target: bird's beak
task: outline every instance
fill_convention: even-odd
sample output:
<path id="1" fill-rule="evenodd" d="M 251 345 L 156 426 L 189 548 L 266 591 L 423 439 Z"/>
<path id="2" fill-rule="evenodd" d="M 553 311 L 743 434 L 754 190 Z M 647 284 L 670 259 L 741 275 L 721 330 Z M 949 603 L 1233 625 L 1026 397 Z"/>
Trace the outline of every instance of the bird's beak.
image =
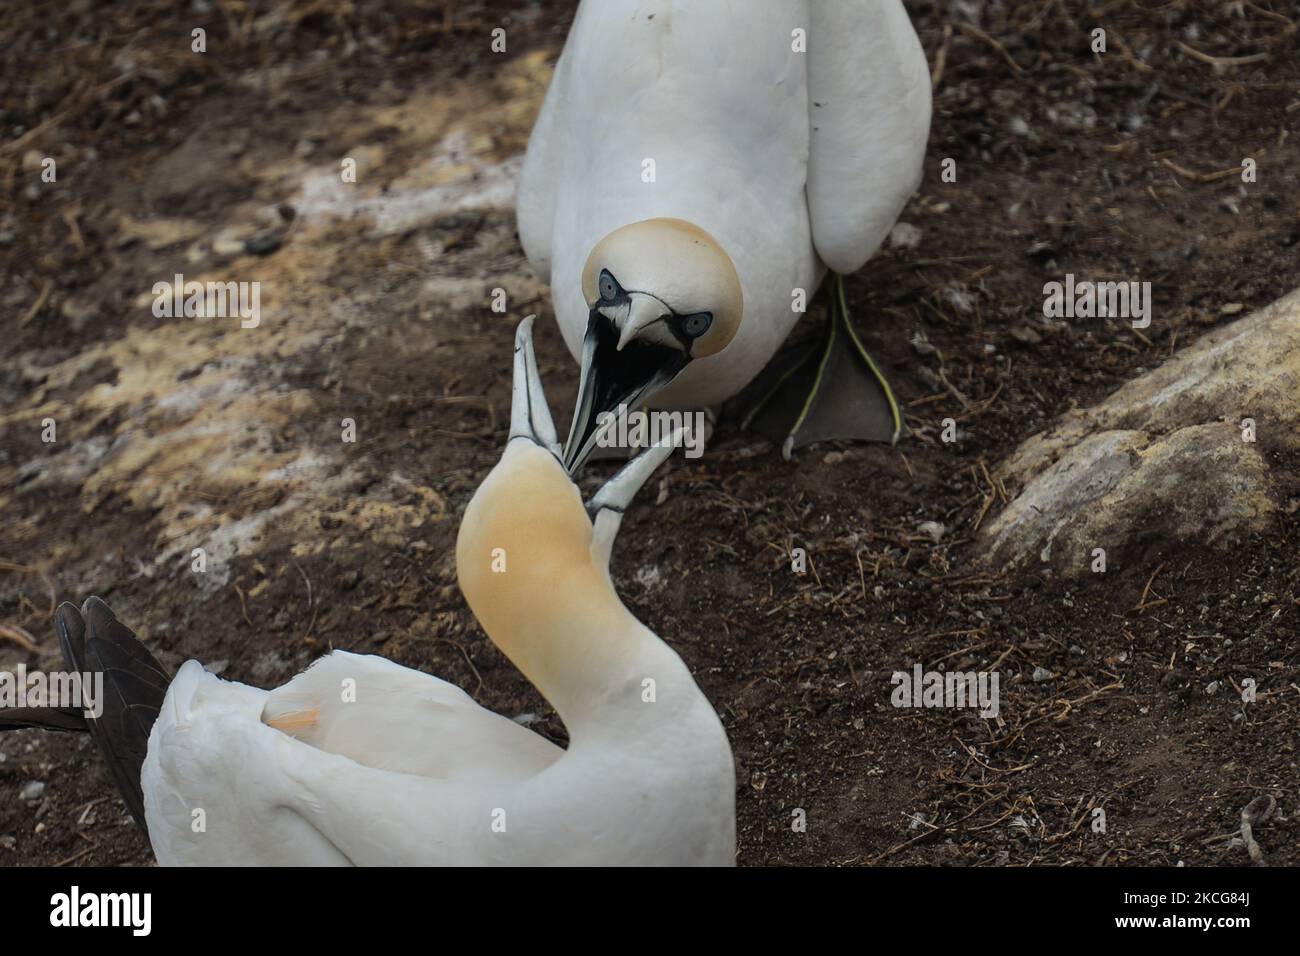
<path id="1" fill-rule="evenodd" d="M 664 306 L 648 296 L 641 302 L 634 298 L 627 319 L 621 331 L 604 314 L 592 309 L 582 351 L 579 392 L 563 460 L 570 474 L 576 474 L 595 450 L 608 416 L 624 405 L 629 412 L 635 410 L 675 378 L 690 361 L 690 355 L 681 347 L 660 343 L 637 335 L 661 317 Z"/>
<path id="2" fill-rule="evenodd" d="M 549 451 L 561 460 L 561 448 L 538 371 L 531 333 L 534 315 L 529 315 L 519 325 L 516 332 L 514 355 L 511 424 L 508 441 L 521 437 L 530 440 Z"/>

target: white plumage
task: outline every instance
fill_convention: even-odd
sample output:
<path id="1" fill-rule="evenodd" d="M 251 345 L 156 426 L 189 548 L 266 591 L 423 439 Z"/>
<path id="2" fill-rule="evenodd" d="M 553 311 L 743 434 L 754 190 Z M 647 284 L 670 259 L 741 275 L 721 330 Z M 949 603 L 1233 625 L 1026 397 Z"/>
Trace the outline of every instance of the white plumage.
<path id="1" fill-rule="evenodd" d="M 662 216 L 686 220 L 712 235 L 733 260 L 743 288 L 745 315 L 733 342 L 719 354 L 695 360 L 657 397 L 656 405 L 697 407 L 719 402 L 741 390 L 771 358 L 800 316 L 792 308 L 793 289 L 804 289 L 810 299 L 828 266 L 842 273 L 857 270 L 878 249 L 919 180 L 930 119 L 930 83 L 924 54 L 900 0 L 583 0 L 532 135 L 520 182 L 518 216 L 521 239 L 532 265 L 550 281 L 557 319 L 571 353 L 580 355 L 589 309 L 580 282 L 586 257 L 604 236 L 627 224 Z M 654 182 L 643 181 L 647 160 L 654 160 Z"/>

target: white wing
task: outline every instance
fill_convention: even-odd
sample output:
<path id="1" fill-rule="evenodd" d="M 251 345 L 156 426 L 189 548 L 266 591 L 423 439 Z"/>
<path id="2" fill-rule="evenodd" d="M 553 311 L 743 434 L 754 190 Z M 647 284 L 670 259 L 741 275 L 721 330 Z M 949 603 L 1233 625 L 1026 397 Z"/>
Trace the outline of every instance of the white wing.
<path id="1" fill-rule="evenodd" d="M 563 160 L 568 148 L 568 119 L 565 115 L 570 84 L 572 54 L 567 41 L 557 64 L 529 141 L 520 175 L 517 193 L 517 220 L 521 243 L 532 266 L 542 280 L 549 283 L 551 278 L 552 247 L 556 199 Z M 581 7 L 576 17 L 582 17 Z"/>
<path id="2" fill-rule="evenodd" d="M 440 779 L 516 779 L 536 774 L 564 752 L 534 732 L 479 705 L 456 685 L 376 656 L 333 651 L 285 685 L 269 693 L 261 719 L 322 751 L 345 756 L 363 766 Z"/>
<path id="3" fill-rule="evenodd" d="M 821 259 L 831 268 L 844 274 L 858 270 L 882 243 L 920 180 L 931 116 L 931 87 L 927 61 L 901 0 L 815 0 L 810 5 L 808 76 L 811 129 L 807 195 L 815 246 Z"/>
<path id="4" fill-rule="evenodd" d="M 335 652 L 273 693 L 217 679 L 191 660 L 177 673 L 152 733 L 142 776 L 150 839 L 161 864 L 248 865 L 315 865 L 399 862 L 406 851 L 438 854 L 427 839 L 411 846 L 411 837 L 440 795 L 453 802 L 458 791 L 500 787 L 536 774 L 558 759 L 564 752 L 516 723 L 482 708 L 455 686 L 380 658 Z M 335 827 L 322 811 L 341 796 L 351 813 Z M 267 724 L 264 718 L 285 726 L 285 732 Z"/>

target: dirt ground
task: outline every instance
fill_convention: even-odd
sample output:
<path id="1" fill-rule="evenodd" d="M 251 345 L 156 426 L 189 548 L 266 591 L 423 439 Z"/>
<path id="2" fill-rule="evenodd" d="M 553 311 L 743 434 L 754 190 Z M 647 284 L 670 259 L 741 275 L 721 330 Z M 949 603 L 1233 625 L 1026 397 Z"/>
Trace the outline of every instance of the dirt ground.
<path id="1" fill-rule="evenodd" d="M 1239 813 L 1257 795 L 1275 795 L 1278 812 L 1255 834 L 1269 863 L 1298 863 L 1296 730 L 1300 691 L 1300 478 L 1274 530 L 1229 553 L 1154 539 L 1142 558 L 1075 583 L 981 567 L 970 544 L 975 527 L 1002 506 L 986 471 L 1071 405 L 1092 403 L 1201 334 L 1300 286 L 1300 84 L 1294 7 L 1281 1 L 910 0 L 937 83 L 925 182 L 901 218 L 921 231 L 916 248 L 888 248 L 847 283 L 851 309 L 905 405 L 911 435 L 896 448 L 816 446 L 783 463 L 775 448 L 724 423 L 702 460 L 673 460 L 628 516 L 614 559 L 616 586 L 631 610 L 681 654 L 721 716 L 735 751 L 740 864 L 1246 864 Z M 564 742 L 555 713 L 483 635 L 456 588 L 453 547 L 460 514 L 504 442 L 512 329 L 523 313 L 539 312 L 539 361 L 558 415 L 570 407 L 577 373 L 550 318 L 549 293 L 523 260 L 511 206 L 512 177 L 575 5 L 570 2 L 198 2 L 183 15 L 163 0 L 19 2 L 0 21 L 0 276 L 0 623 L 31 633 L 38 649 L 0 637 L 0 668 L 54 666 L 53 603 L 100 594 L 171 667 L 197 656 L 231 679 L 267 686 L 284 681 L 329 647 L 381 654 L 456 682 L 486 705 Z M 88 740 L 27 732 L 0 737 L 0 864 L 148 864 L 152 859 Z M 1065 276 L 1152 281 L 1155 319 L 1141 334 L 1122 321 L 1044 324 L 1042 285 Z M 891 707 L 891 672 L 915 665 L 1001 673 L 1001 717 Z M 151 287 L 175 274 L 262 283 L 261 326 L 153 316 Z M 1258 161 L 1257 184 L 1230 173 L 1248 156 Z M 937 440 L 943 417 L 961 424 L 959 443 Z M 807 549 L 809 573 L 791 574 L 790 548 Z M 1092 28 L 1106 28 L 1108 53 L 1090 52 Z M 509 295 L 507 316 L 487 307 L 496 287 Z M 1255 678 L 1259 699 L 1246 705 L 1235 688 Z M 488 50 L 496 26 L 508 31 L 504 55 Z M 356 159 L 357 183 L 341 183 L 342 159 Z M 57 161 L 57 182 L 40 181 L 44 157 Z M 190 571 L 194 547 L 208 553 L 206 573 Z M 202 27 L 208 52 L 191 52 L 191 30 Z M 944 159 L 957 160 L 957 182 L 941 181 Z M 55 419 L 57 442 L 41 442 L 44 418 Z M 358 441 L 339 440 L 349 417 Z"/>

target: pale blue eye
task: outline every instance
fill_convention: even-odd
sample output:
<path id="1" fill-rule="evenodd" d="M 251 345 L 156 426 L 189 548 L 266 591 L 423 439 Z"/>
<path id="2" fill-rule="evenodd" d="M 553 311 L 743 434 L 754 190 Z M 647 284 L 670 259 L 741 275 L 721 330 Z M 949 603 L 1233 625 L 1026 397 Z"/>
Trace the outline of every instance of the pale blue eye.
<path id="1" fill-rule="evenodd" d="M 680 327 L 682 334 L 688 338 L 697 338 L 706 333 L 712 323 L 712 314 L 707 312 L 703 312 L 684 316 L 680 321 Z"/>
<path id="2" fill-rule="evenodd" d="M 613 277 L 608 271 L 602 271 L 599 280 L 599 292 L 602 299 L 607 301 L 611 301 L 617 296 L 619 289 L 619 285 Z"/>

